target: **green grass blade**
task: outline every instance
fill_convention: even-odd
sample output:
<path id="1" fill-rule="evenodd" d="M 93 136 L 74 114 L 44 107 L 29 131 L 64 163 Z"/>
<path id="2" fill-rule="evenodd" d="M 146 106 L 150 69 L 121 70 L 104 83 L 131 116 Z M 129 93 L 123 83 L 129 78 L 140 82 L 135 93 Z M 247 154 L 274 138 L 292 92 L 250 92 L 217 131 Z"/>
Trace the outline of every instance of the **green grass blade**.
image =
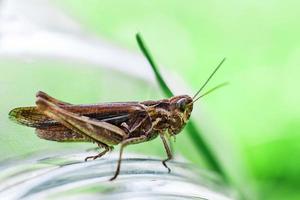
<path id="1" fill-rule="evenodd" d="M 140 48 L 144 55 L 147 59 L 155 74 L 155 76 L 160 86 L 164 93 L 167 97 L 171 97 L 174 96 L 174 95 L 162 77 L 159 71 L 157 66 L 152 58 L 151 54 L 150 53 L 147 49 L 143 40 L 140 34 L 138 32 L 136 35 L 136 39 Z"/>
<path id="2" fill-rule="evenodd" d="M 209 146 L 201 136 L 203 134 L 196 127 L 193 121 L 191 120 L 190 120 L 186 127 L 188 132 L 189 137 L 193 144 L 196 148 L 199 153 L 199 155 L 203 155 L 206 161 L 210 168 L 220 174 L 227 183 L 227 177 L 217 158 L 210 147 Z M 167 97 L 169 97 L 174 96 L 174 95 L 164 80 L 159 72 L 158 68 L 154 61 L 141 36 L 138 32 L 136 36 L 137 41 L 140 48 L 150 64 L 153 70 L 161 88 Z"/>
<path id="3" fill-rule="evenodd" d="M 186 126 L 186 127 L 189 137 L 191 141 L 198 151 L 200 155 L 203 155 L 206 161 L 210 168 L 211 169 L 218 173 L 224 180 L 224 181 L 228 182 L 226 174 L 223 168 L 219 162 L 216 156 L 209 146 L 201 136 L 202 132 L 196 127 L 194 121 L 191 119 L 190 119 Z"/>

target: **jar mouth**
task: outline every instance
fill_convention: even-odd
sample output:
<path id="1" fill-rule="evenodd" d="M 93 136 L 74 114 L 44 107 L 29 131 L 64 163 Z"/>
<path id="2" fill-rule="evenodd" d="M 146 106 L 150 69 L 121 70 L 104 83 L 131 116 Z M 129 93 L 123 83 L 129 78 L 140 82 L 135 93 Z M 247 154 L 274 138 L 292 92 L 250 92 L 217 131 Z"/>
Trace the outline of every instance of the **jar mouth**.
<path id="1" fill-rule="evenodd" d="M 1 170 L 0 177 L 3 177 L 0 184 L 0 196 L 5 197 L 14 197 L 10 199 L 26 198 L 27 199 L 44 199 L 51 198 L 58 199 L 64 197 L 76 198 L 84 196 L 94 198 L 103 196 L 107 199 L 115 199 L 116 195 L 120 198 L 130 198 L 133 192 L 137 194 L 136 198 L 141 199 L 147 199 L 155 197 L 157 199 L 188 199 L 192 198 L 207 199 L 212 199 L 209 197 L 219 197 L 214 199 L 233 199 L 230 190 L 221 180 L 217 175 L 209 171 L 199 169 L 194 165 L 187 162 L 172 161 L 168 162 L 168 166 L 172 169 L 171 173 L 163 166 L 160 158 L 149 158 L 144 156 L 133 154 L 126 154 L 123 159 L 120 174 L 115 181 L 109 181 L 114 172 L 119 154 L 114 153 L 97 160 L 86 162 L 82 161 L 86 156 L 97 152 L 79 153 L 72 153 L 60 152 L 59 155 L 49 156 L 44 155 L 34 156 L 13 161 Z"/>

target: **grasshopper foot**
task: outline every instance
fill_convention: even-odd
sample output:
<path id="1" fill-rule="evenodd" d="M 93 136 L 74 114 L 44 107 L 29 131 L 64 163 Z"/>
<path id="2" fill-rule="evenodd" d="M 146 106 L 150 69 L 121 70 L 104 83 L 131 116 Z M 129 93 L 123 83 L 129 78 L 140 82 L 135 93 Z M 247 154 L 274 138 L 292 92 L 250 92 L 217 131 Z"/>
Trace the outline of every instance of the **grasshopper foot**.
<path id="1" fill-rule="evenodd" d="M 114 175 L 113 177 L 108 180 L 111 181 L 115 180 L 118 175 Z"/>
<path id="2" fill-rule="evenodd" d="M 170 159 L 165 159 L 167 160 L 163 160 L 162 163 L 164 166 L 164 167 L 168 169 L 168 173 L 172 172 L 171 171 L 171 169 L 167 166 L 166 162 Z"/>
<path id="3" fill-rule="evenodd" d="M 92 159 L 97 156 L 89 156 L 85 158 L 84 161 L 86 162 L 90 159 Z"/>
<path id="4" fill-rule="evenodd" d="M 106 149 L 95 156 L 89 156 L 85 158 L 85 162 L 89 160 L 89 159 L 93 159 L 94 160 L 101 157 L 106 154 L 106 153 L 112 149 L 113 148 L 107 147 L 104 148 Z"/>
<path id="5" fill-rule="evenodd" d="M 94 160 L 103 156 L 106 152 L 104 153 L 102 152 L 100 153 L 95 156 L 89 156 L 84 159 L 85 163 L 86 162 L 90 159 Z"/>

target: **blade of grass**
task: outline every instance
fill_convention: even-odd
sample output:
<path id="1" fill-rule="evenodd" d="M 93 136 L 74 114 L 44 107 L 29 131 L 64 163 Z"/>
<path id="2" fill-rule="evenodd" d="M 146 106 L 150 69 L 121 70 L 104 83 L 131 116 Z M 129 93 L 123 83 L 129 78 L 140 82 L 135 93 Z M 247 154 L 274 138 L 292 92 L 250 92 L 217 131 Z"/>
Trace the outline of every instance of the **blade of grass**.
<path id="1" fill-rule="evenodd" d="M 201 136 L 202 134 L 200 130 L 196 128 L 195 123 L 191 120 L 190 120 L 186 128 L 187 128 L 190 139 L 195 146 L 201 156 L 202 154 L 210 168 L 219 174 L 220 174 L 224 181 L 228 182 L 226 174 L 220 163 L 212 150 L 209 146 Z M 139 46 L 144 55 L 147 59 L 155 74 L 157 80 L 161 88 L 167 97 L 171 97 L 174 96 L 174 95 L 164 80 L 159 72 L 158 68 L 154 61 L 141 36 L 138 32 L 136 35 L 136 39 Z"/>
<path id="2" fill-rule="evenodd" d="M 138 32 L 136 35 L 136 39 L 139 46 L 144 55 L 147 59 L 151 66 L 157 80 L 160 86 L 164 93 L 167 97 L 171 97 L 174 96 L 174 95 L 170 89 L 167 85 L 166 83 L 159 72 L 157 66 L 151 56 L 150 53 L 146 47 L 144 42 L 140 34 Z"/>

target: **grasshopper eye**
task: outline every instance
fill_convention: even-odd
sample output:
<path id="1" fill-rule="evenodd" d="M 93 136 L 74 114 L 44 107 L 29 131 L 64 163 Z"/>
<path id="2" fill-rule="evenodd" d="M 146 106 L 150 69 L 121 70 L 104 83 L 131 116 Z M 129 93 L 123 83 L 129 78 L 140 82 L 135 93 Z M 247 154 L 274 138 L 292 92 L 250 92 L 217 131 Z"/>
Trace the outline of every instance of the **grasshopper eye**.
<path id="1" fill-rule="evenodd" d="M 184 110 L 185 112 L 186 106 L 186 100 L 184 99 L 180 99 L 180 100 L 176 102 L 176 106 L 179 110 L 183 112 Z"/>

